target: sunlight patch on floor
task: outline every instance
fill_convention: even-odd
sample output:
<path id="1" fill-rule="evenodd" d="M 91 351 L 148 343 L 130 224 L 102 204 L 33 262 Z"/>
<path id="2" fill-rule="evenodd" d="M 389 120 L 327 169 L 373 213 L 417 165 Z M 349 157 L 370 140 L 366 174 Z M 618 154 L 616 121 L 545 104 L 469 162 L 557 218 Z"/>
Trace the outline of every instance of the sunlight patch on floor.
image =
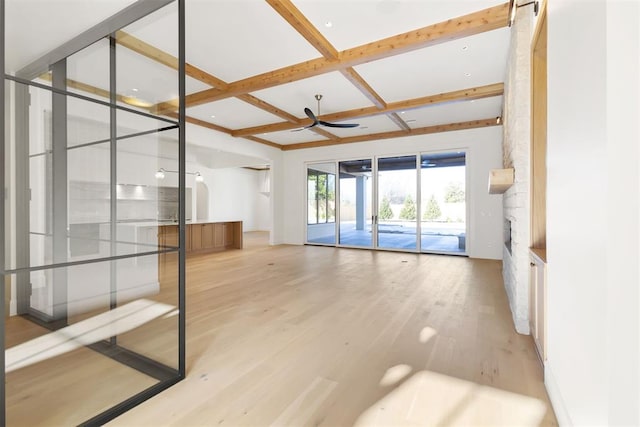
<path id="1" fill-rule="evenodd" d="M 418 372 L 362 413 L 355 423 L 358 427 L 371 426 L 408 426 L 453 425 L 476 426 L 538 426 L 547 412 L 545 403 L 537 399 L 437 373 L 423 370 Z"/>
<path id="2" fill-rule="evenodd" d="M 412 369 L 409 365 L 404 364 L 400 364 L 392 367 L 388 369 L 383 377 L 380 381 L 379 384 L 384 387 L 393 385 L 397 383 L 411 373 Z"/>
<path id="3" fill-rule="evenodd" d="M 430 327 L 424 327 L 421 331 L 419 337 L 419 341 L 424 344 L 437 334 L 436 330 Z"/>
<path id="4" fill-rule="evenodd" d="M 106 312 L 10 348 L 5 351 L 5 368 L 7 373 L 60 355 L 84 346 L 122 334 L 145 324 L 176 309 L 172 306 L 144 299 L 140 299 Z"/>

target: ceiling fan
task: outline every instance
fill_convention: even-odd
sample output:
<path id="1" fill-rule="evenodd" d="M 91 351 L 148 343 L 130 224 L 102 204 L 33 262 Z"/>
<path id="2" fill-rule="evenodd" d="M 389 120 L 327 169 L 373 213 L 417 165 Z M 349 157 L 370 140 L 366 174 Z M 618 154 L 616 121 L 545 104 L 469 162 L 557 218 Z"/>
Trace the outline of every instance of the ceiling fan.
<path id="1" fill-rule="evenodd" d="M 311 128 L 319 125 L 322 126 L 337 128 L 352 128 L 360 126 L 356 123 L 332 123 L 317 119 L 319 118 L 308 108 L 303 109 L 305 113 L 313 122 L 312 124 L 299 129 L 295 129 L 292 131 L 299 131 Z M 318 113 L 318 117 L 320 114 L 320 102 L 322 98 L 322 94 L 316 94 L 315 97 L 318 107 L 317 109 Z"/>

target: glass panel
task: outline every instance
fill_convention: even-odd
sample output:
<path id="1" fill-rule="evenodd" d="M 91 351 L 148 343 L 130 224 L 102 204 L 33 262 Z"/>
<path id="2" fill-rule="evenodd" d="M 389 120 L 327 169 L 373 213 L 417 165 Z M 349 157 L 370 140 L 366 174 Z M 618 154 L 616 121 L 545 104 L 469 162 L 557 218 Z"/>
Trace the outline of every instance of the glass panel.
<path id="1" fill-rule="evenodd" d="M 466 253 L 466 195 L 465 188 L 466 178 L 465 153 L 460 151 L 455 153 L 433 153 L 421 155 L 421 250 L 425 252 L 452 253 Z"/>
<path id="2" fill-rule="evenodd" d="M 164 254 L 139 257 L 121 260 L 116 263 L 118 290 L 118 307 L 144 302 L 145 310 L 155 314 L 146 321 L 135 328 L 130 328 L 124 331 L 117 338 L 118 345 L 127 350 L 135 352 L 171 369 L 178 369 L 178 252 L 172 252 Z"/>
<path id="3" fill-rule="evenodd" d="M 20 235 L 18 239 L 26 238 L 30 249 L 28 257 L 16 257 L 14 267 L 19 268 L 51 264 L 53 260 L 52 203 L 53 192 L 52 181 L 52 95 L 50 91 L 20 84 L 15 84 L 16 91 L 27 91 L 30 98 L 28 118 L 25 126 L 28 130 L 29 146 L 28 159 L 29 175 L 28 187 L 30 191 L 30 196 L 28 202 L 29 215 L 28 230 L 28 237 Z M 33 289 L 32 302 L 41 302 L 45 304 L 41 307 L 43 311 L 48 304 L 39 298 L 46 293 L 46 282 L 41 279 L 45 276 L 41 274 L 33 282 Z"/>
<path id="4" fill-rule="evenodd" d="M 377 226 L 378 238 L 378 247 L 390 249 L 417 249 L 417 188 L 416 156 L 404 156 L 400 157 L 378 158 L 378 222 Z"/>
<path id="5" fill-rule="evenodd" d="M 110 79 L 110 68 L 109 64 L 110 56 L 110 47 L 108 38 L 104 38 L 74 54 L 67 58 L 67 88 L 71 92 L 103 101 L 109 101 Z M 107 128 L 107 138 L 108 136 L 108 125 Z"/>
<path id="6" fill-rule="evenodd" d="M 339 162 L 339 184 L 340 204 L 339 219 L 340 223 L 339 236 L 339 243 L 343 245 L 369 247 L 373 247 L 372 226 L 372 163 L 371 159 L 364 159 Z"/>
<path id="7" fill-rule="evenodd" d="M 309 243 L 336 244 L 335 227 L 335 197 L 336 189 L 335 170 L 336 168 L 335 163 L 321 163 L 317 164 L 309 165 L 307 171 L 307 186 L 308 190 L 307 211 L 308 222 L 307 231 L 307 240 Z"/>
<path id="8" fill-rule="evenodd" d="M 84 100 L 21 84 L 9 83 L 12 103 L 4 119 L 10 128 L 4 168 L 9 197 L 5 204 L 8 267 L 21 270 L 5 277 L 6 409 L 8 425 L 78 425 L 118 405 L 158 384 L 178 379 L 180 329 L 178 307 L 179 270 L 176 226 L 162 227 L 161 218 L 177 217 L 177 173 L 160 186 L 156 178 L 157 169 L 177 170 L 178 134 L 175 125 L 155 118 L 141 117 L 130 112 L 118 112 L 116 124 L 110 122 L 113 110 L 94 101 L 108 102 L 112 95 L 128 106 L 135 104 L 123 101 L 125 93 L 110 94 L 109 57 L 112 52 L 106 38 L 66 58 L 67 91 L 94 99 Z M 178 72 L 120 46 L 119 88 L 136 86 L 157 92 L 154 103 L 177 94 Z M 177 17 L 162 11 L 133 25 L 136 31 L 159 34 L 161 39 L 177 41 L 177 32 L 168 22 Z M 53 74 L 45 72 L 35 79 L 50 86 Z M 44 34 L 45 52 L 63 40 L 48 40 Z M 116 130 L 116 151 L 112 151 L 112 130 Z M 59 63 L 51 68 L 63 74 L 65 68 Z M 139 227 L 141 221 L 152 221 L 147 227 Z M 10 67 L 13 71 L 27 64 L 15 64 Z M 170 249 L 158 254 L 159 245 Z M 10 43 L 19 52 L 21 43 Z M 117 255 L 128 258 L 104 260 Z"/>
<path id="9" fill-rule="evenodd" d="M 110 111 L 109 107 L 73 97 L 67 97 L 67 147 L 72 148 L 81 145 L 104 142 L 103 150 L 109 148 L 110 132 Z M 109 153 L 108 152 L 103 155 L 108 170 Z"/>
<path id="10" fill-rule="evenodd" d="M 174 108 L 169 108 L 169 112 L 177 112 L 178 85 L 177 58 L 178 53 L 177 22 L 173 19 L 165 19 L 169 16 L 177 16 L 177 1 L 166 6 L 160 13 L 151 15 L 136 22 L 124 28 L 117 33 L 116 63 L 118 104 L 143 111 L 151 111 L 154 106 L 160 103 L 170 101 Z M 142 42 L 142 47 L 138 47 L 141 51 L 145 51 L 144 45 L 148 44 L 175 58 L 174 67 L 166 65 L 128 48 L 127 46 L 138 45 Z M 152 51 L 146 51 L 147 54 L 158 56 Z"/>
<path id="11" fill-rule="evenodd" d="M 157 239 L 163 225 L 177 223 L 179 218 L 178 205 L 179 200 L 178 183 L 178 130 L 166 123 L 126 112 L 118 112 L 118 132 L 119 136 L 117 152 L 117 237 L 120 252 L 127 247 L 135 247 L 137 254 L 155 249 L 164 243 Z M 191 192 L 186 193 L 187 220 L 191 219 Z"/>
<path id="12" fill-rule="evenodd" d="M 110 261 L 32 272 L 57 279 L 56 295 L 66 295 L 69 318 L 54 332 L 8 310 L 5 320 L 6 356 L 7 425 L 77 425 L 108 408 L 158 383 L 177 363 L 177 339 L 176 292 L 162 288 L 159 282 L 145 274 L 154 262 L 153 257 L 140 257 L 118 261 L 113 267 Z M 139 363 L 124 364 L 119 360 L 118 355 L 132 357 L 131 347 L 154 359 L 153 363 L 144 363 L 145 359 L 137 358 Z M 9 301 L 14 301 L 11 286 L 4 288 Z M 109 279 L 114 268 L 118 279 L 113 282 Z M 118 305 L 112 308 L 113 295 L 117 296 Z M 166 283 L 175 289 L 175 279 Z M 12 283 L 16 283 L 16 276 L 10 276 Z M 170 277 L 177 277 L 174 268 Z M 135 345 L 128 346 L 135 338 Z"/>

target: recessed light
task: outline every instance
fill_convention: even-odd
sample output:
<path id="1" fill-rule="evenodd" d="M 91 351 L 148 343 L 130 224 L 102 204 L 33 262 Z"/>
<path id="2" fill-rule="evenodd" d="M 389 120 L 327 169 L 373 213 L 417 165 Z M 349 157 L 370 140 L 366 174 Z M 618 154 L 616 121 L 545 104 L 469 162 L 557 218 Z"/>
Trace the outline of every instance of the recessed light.
<path id="1" fill-rule="evenodd" d="M 470 77 L 471 75 L 471 73 L 467 73 L 469 72 L 465 73 L 466 78 L 467 77 Z"/>
<path id="2" fill-rule="evenodd" d="M 213 118 L 217 117 L 214 115 L 209 116 L 212 118 Z"/>
<path id="3" fill-rule="evenodd" d="M 137 88 L 133 88 L 132 91 L 134 92 L 138 92 L 138 89 Z"/>
<path id="4" fill-rule="evenodd" d="M 467 50 L 468 48 L 468 46 L 464 46 L 463 45 L 462 50 Z"/>
<path id="5" fill-rule="evenodd" d="M 413 123 L 417 121 L 418 120 L 413 119 L 409 119 L 411 120 L 406 120 L 406 123 Z"/>
<path id="6" fill-rule="evenodd" d="M 406 112 L 405 111 L 401 111 L 400 114 L 405 114 Z"/>
<path id="7" fill-rule="evenodd" d="M 331 28 L 333 25 L 332 21 L 326 21 L 324 25 L 327 28 Z"/>

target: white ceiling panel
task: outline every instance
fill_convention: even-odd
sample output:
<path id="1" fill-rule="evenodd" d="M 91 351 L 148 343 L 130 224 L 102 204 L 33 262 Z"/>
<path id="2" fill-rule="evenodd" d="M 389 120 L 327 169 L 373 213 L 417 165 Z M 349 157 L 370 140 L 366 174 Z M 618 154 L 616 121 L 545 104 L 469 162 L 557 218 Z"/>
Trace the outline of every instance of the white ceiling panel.
<path id="1" fill-rule="evenodd" d="M 255 92 L 251 94 L 301 118 L 305 117 L 304 108 L 308 107 L 317 115 L 317 102 L 314 98 L 315 94 L 323 94 L 320 106 L 322 114 L 326 114 L 373 105 L 359 90 L 337 71 L 318 76 Z"/>
<path id="2" fill-rule="evenodd" d="M 298 143 L 308 142 L 322 140 L 326 140 L 329 139 L 310 130 L 304 130 L 300 131 L 284 131 L 276 132 L 260 135 L 255 135 L 258 137 L 273 142 L 284 145 Z"/>
<path id="3" fill-rule="evenodd" d="M 471 101 L 464 101 L 435 106 L 412 110 L 400 115 L 402 119 L 406 121 L 411 128 L 417 128 L 443 124 L 462 122 L 482 119 L 493 118 L 501 116 L 503 96 L 482 99 Z"/>
<path id="4" fill-rule="evenodd" d="M 231 129 L 236 129 L 256 126 L 271 123 L 284 121 L 281 118 L 265 111 L 252 106 L 246 102 L 233 98 L 226 99 L 207 104 L 203 104 L 195 107 L 187 108 L 187 115 L 193 117 Z"/>
<path id="5" fill-rule="evenodd" d="M 85 1 L 87 0 L 58 0 L 54 1 L 32 0 L 7 0 L 5 13 L 6 27 L 5 31 L 6 59 L 6 70 L 13 73 L 18 70 L 81 33 L 133 3 L 136 0 Z"/>
<path id="6" fill-rule="evenodd" d="M 294 0 L 294 4 L 309 20 L 339 51 L 354 47 L 467 14 L 486 8 L 504 3 L 505 0 L 323 0 Z M 331 22 L 331 27 L 327 27 L 326 22 Z"/>
<path id="7" fill-rule="evenodd" d="M 500 82 L 504 81 L 510 36 L 508 27 L 453 41 L 354 67 L 387 102 L 392 102 Z"/>

